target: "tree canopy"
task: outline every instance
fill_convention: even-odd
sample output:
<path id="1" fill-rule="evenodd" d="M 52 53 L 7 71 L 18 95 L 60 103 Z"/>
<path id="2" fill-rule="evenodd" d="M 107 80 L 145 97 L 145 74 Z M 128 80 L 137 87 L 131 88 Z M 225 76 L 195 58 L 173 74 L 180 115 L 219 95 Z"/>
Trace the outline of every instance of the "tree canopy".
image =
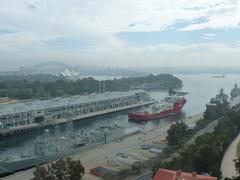
<path id="1" fill-rule="evenodd" d="M 187 126 L 184 122 L 180 121 L 182 122 L 177 121 L 179 122 L 174 123 L 176 124 L 171 125 L 167 132 L 168 133 L 167 140 L 169 145 L 175 145 L 177 146 L 181 144 L 182 143 L 182 139 L 186 136 L 187 132 Z"/>
<path id="2" fill-rule="evenodd" d="M 95 93 L 99 92 L 99 86 L 102 91 L 127 91 L 132 89 L 145 88 L 157 88 L 167 90 L 171 88 L 182 88 L 182 81 L 170 74 L 166 74 L 154 75 L 151 74 L 147 76 L 133 77 L 124 78 L 109 80 L 99 81 L 90 77 L 81 79 L 74 81 L 61 77 L 50 76 L 44 75 L 37 75 L 18 77 L 20 76 L 4 76 L 0 77 L 0 97 L 9 97 L 19 99 L 29 99 L 33 98 L 40 99 L 44 99 L 52 97 L 66 96 L 88 94 Z"/>
<path id="3" fill-rule="evenodd" d="M 180 152 L 180 155 L 172 160 L 173 161 L 157 164 L 155 168 L 159 168 L 159 167 L 163 168 L 180 169 L 184 171 L 203 173 L 207 173 L 213 176 L 221 177 L 220 166 L 222 158 L 227 148 L 233 140 L 238 134 L 240 130 L 240 112 L 235 109 L 232 109 L 227 112 L 219 120 L 219 122 L 212 133 L 204 134 L 196 138 L 195 143 L 187 147 L 187 148 Z M 237 166 L 240 170 L 239 162 L 238 162 Z"/>
<path id="4" fill-rule="evenodd" d="M 81 180 L 85 172 L 83 165 L 82 165 L 80 160 L 74 160 L 70 158 L 65 158 L 67 159 L 61 159 L 47 166 L 47 168 L 44 166 L 42 166 L 36 167 L 35 171 L 33 172 L 34 176 L 35 177 L 31 179 L 34 180 Z"/>

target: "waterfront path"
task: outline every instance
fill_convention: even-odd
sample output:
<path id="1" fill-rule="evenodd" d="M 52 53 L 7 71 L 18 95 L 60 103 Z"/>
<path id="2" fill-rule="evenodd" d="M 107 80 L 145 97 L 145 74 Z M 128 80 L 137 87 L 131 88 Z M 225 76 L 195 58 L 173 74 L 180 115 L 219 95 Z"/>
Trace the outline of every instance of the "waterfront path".
<path id="1" fill-rule="evenodd" d="M 235 166 L 233 160 L 236 159 L 237 159 L 237 145 L 240 140 L 240 133 L 233 141 L 230 145 L 225 153 L 221 163 L 220 169 L 222 172 L 222 174 L 223 178 L 228 177 L 230 178 L 237 175 L 236 173 Z M 240 96 L 238 96 L 231 101 L 230 106 L 232 107 L 238 105 L 240 101 Z"/>
<path id="2" fill-rule="evenodd" d="M 239 134 L 230 145 L 225 153 L 221 163 L 221 167 L 220 170 L 221 168 L 223 178 L 227 177 L 230 178 L 237 175 L 235 168 L 235 166 L 233 160 L 236 159 L 237 159 L 237 145 L 240 140 L 240 134 Z"/>

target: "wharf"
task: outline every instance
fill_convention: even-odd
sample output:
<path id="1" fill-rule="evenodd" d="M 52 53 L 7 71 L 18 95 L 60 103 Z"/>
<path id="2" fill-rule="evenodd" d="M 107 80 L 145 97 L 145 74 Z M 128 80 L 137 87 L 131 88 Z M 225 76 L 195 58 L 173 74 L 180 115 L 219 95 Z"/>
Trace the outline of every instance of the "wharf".
<path id="1" fill-rule="evenodd" d="M 37 128 L 41 128 L 49 126 L 53 126 L 59 124 L 65 123 L 78 120 L 85 119 L 98 116 L 112 113 L 126 110 L 140 107 L 144 106 L 149 105 L 155 102 L 154 100 L 150 100 L 152 101 L 140 102 L 136 104 L 113 108 L 99 111 L 95 112 L 91 112 L 87 114 L 77 115 L 74 116 L 70 118 L 63 118 L 55 120 L 53 120 L 49 122 L 35 123 L 24 125 L 22 125 L 11 127 L 8 129 L 0 129 L 0 137 L 3 136 L 13 135 L 16 134 L 27 131 L 32 130 Z"/>
<path id="2" fill-rule="evenodd" d="M 82 119 L 103 115 L 110 113 L 116 112 L 139 107 L 151 104 L 155 102 L 155 100 L 152 100 L 149 94 L 144 91 L 129 91 L 125 92 L 108 92 L 100 94 L 96 94 L 80 96 L 73 96 L 66 98 L 59 97 L 54 99 L 44 100 L 38 100 L 22 102 L 18 102 L 4 105 L 0 106 L 0 136 L 8 136 L 27 131 L 30 131 L 35 129 L 59 124 Z"/>
<path id="3" fill-rule="evenodd" d="M 70 156 L 75 159 L 80 159 L 84 166 L 86 174 L 85 173 L 84 179 L 89 180 L 95 180 L 99 179 L 99 178 L 90 174 L 89 171 L 92 168 L 98 166 L 102 166 L 106 167 L 110 169 L 118 170 L 122 168 L 122 167 L 126 167 L 130 166 L 133 161 L 140 160 L 140 161 L 148 159 L 156 155 L 146 150 L 141 149 L 140 145 L 144 143 L 152 143 L 158 141 L 164 141 L 167 135 L 167 131 L 174 122 L 172 122 L 162 127 L 153 129 L 145 133 L 138 134 L 127 137 L 123 141 L 119 142 L 112 142 L 108 144 L 100 145 L 96 148 L 74 154 L 74 155 Z M 33 178 L 33 172 L 35 168 L 34 168 L 2 178 L 4 180 L 14 180 L 25 179 L 27 180 Z M 195 123 L 200 119 L 203 118 L 203 113 L 201 113 L 184 119 L 183 120 L 187 125 Z M 127 159 L 121 159 L 116 157 L 116 153 L 123 152 L 128 152 L 129 158 Z M 108 161 L 115 161 L 118 165 L 117 167 L 113 167 L 109 165 Z"/>
<path id="4" fill-rule="evenodd" d="M 167 131 L 174 122 L 172 122 L 161 127 L 153 129 L 144 133 L 138 134 L 133 135 L 126 138 L 119 142 L 112 142 L 108 144 L 100 145 L 96 148 L 74 154 L 75 155 L 70 156 L 75 159 L 80 159 L 84 166 L 86 174 L 84 175 L 84 179 L 89 180 L 95 180 L 99 179 L 99 178 L 90 174 L 89 170 L 97 166 L 103 166 L 110 169 L 117 170 L 126 167 L 130 168 L 133 161 L 143 161 L 155 156 L 156 155 L 148 151 L 141 149 L 140 145 L 144 143 L 148 144 L 152 144 L 154 142 L 160 142 L 164 143 L 167 135 Z M 2 178 L 2 180 L 14 180 L 25 179 L 27 180 L 33 178 L 33 172 L 36 168 L 31 168 L 31 169 Z M 195 124 L 197 121 L 203 118 L 203 112 L 198 114 L 187 118 L 182 119 L 182 121 L 189 125 Z M 124 159 L 120 159 L 115 155 L 119 152 L 127 152 L 130 158 Z M 230 103 L 230 107 L 235 106 L 240 103 L 240 96 L 233 99 Z M 118 166 L 114 167 L 108 162 L 114 162 Z"/>

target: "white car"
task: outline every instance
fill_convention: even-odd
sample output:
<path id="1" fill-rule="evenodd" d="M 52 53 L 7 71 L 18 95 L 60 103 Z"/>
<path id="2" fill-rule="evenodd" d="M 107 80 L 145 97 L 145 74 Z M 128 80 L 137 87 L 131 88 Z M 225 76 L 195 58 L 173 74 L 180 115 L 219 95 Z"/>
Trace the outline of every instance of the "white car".
<path id="1" fill-rule="evenodd" d="M 159 154 L 163 151 L 161 149 L 157 149 L 151 148 L 150 151 L 152 153 Z"/>

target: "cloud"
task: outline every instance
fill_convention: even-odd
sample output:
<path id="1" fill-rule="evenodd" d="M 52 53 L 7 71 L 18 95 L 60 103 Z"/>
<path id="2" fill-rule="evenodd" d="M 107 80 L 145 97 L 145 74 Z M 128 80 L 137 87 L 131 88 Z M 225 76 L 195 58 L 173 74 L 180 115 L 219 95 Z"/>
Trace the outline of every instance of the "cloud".
<path id="1" fill-rule="evenodd" d="M 204 34 L 202 38 L 204 39 L 208 39 L 212 38 L 216 36 L 216 34 L 211 33 L 207 33 L 205 34 Z"/>
<path id="2" fill-rule="evenodd" d="M 211 37 L 213 37 L 217 35 L 215 34 L 211 33 L 208 33 L 204 34 L 204 36 Z"/>
<path id="3" fill-rule="evenodd" d="M 118 38 L 116 34 L 120 32 L 148 32 L 168 30 L 191 31 L 211 28 L 213 29 L 238 28 L 240 17 L 240 6 L 238 0 L 203 0 L 199 1 L 189 0 L 111 0 L 96 0 L 92 1 L 86 0 L 53 0 L 49 1 L 45 0 L 12 0 L 10 1 L 4 0 L 0 2 L 0 57 L 9 58 L 14 59 L 38 59 L 38 60 L 55 58 L 56 59 L 67 59 L 84 62 L 83 60 L 96 62 L 97 59 L 109 59 L 105 61 L 110 64 L 118 64 L 129 63 L 129 60 L 136 63 L 134 59 L 140 57 L 134 53 L 139 53 L 144 57 L 152 57 L 156 55 L 163 57 L 156 49 L 167 57 L 166 53 L 177 52 L 185 56 L 184 52 L 207 52 L 207 50 L 212 53 L 219 52 L 222 50 L 226 53 L 239 51 L 239 49 L 234 49 L 223 44 L 205 44 L 193 43 L 181 46 L 181 42 L 172 44 L 168 43 L 160 44 L 153 46 L 138 47 L 138 46 L 129 47 L 124 40 Z M 214 38 L 213 33 L 205 33 L 202 38 Z M 128 61 L 117 62 L 112 59 L 119 59 L 120 57 Z M 174 26 L 179 22 L 183 23 L 181 27 Z M 153 56 L 148 54 L 154 52 Z"/>
<path id="4" fill-rule="evenodd" d="M 217 29 L 218 29 L 239 28 L 240 26 L 239 21 L 240 23 L 240 4 L 238 0 L 231 0 L 229 1 L 221 1 L 223 2 L 212 1 L 210 2 L 213 2 L 212 7 L 211 5 L 207 7 L 202 11 L 205 17 L 207 17 L 207 21 L 202 23 L 194 23 L 187 26 L 179 30 L 184 31 L 188 31 L 199 30 L 208 28 Z M 217 4 L 214 6 L 213 4 Z"/>
<path id="5" fill-rule="evenodd" d="M 33 31 L 37 33 L 52 33 L 57 32 L 62 35 L 66 33 L 76 34 L 87 31 L 89 32 L 114 34 L 121 31 L 131 32 L 154 31 L 158 31 L 166 28 L 172 25 L 178 20 L 188 21 L 190 25 L 181 30 L 191 30 L 211 27 L 213 28 L 238 26 L 239 20 L 239 5 L 238 1 L 220 0 L 203 0 L 199 1 L 185 0 L 151 0 L 147 1 L 143 0 L 125 0 L 121 1 L 115 0 L 110 1 L 106 0 L 96 0 L 92 1 L 82 0 L 79 1 L 75 0 L 66 1 L 62 0 L 57 0 L 47 1 L 37 0 L 33 1 L 27 0 L 23 1 L 14 0 L 10 1 L 0 1 L 0 8 L 1 22 L 14 25 L 22 28 L 22 30 L 26 30 Z M 204 17 L 208 19 L 208 21 L 203 23 L 191 24 L 194 20 Z"/>

